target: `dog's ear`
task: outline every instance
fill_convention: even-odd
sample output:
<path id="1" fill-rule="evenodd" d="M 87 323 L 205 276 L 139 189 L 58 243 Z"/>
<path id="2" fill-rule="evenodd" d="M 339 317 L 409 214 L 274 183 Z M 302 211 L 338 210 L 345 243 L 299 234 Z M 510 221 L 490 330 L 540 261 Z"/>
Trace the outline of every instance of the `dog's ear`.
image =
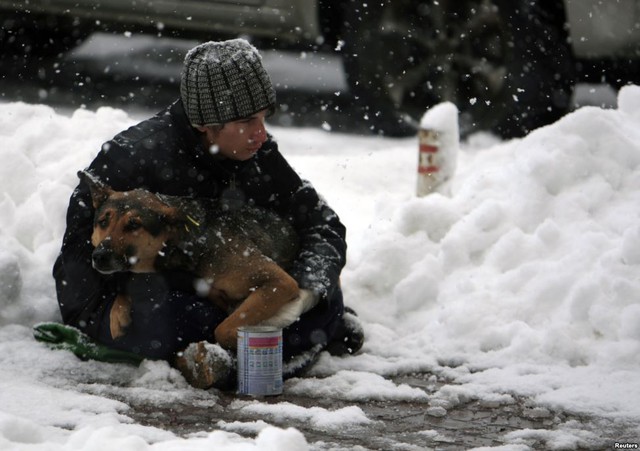
<path id="1" fill-rule="evenodd" d="M 87 184 L 89 187 L 92 198 L 93 207 L 96 209 L 100 207 L 109 196 L 114 192 L 113 189 L 100 180 L 94 175 L 87 171 L 79 171 L 77 174 L 81 181 Z"/>
<path id="2" fill-rule="evenodd" d="M 163 203 L 166 208 L 163 213 L 161 218 L 165 224 L 190 232 L 192 229 L 200 227 L 200 223 L 203 221 L 204 215 L 199 204 L 202 201 L 195 201 L 190 198 L 160 194 L 156 194 L 157 198 Z"/>
<path id="3" fill-rule="evenodd" d="M 166 225 L 173 226 L 179 224 L 181 221 L 180 201 L 179 197 L 157 193 L 155 195 L 157 199 L 161 202 L 163 207 L 161 211 L 160 220 Z"/>

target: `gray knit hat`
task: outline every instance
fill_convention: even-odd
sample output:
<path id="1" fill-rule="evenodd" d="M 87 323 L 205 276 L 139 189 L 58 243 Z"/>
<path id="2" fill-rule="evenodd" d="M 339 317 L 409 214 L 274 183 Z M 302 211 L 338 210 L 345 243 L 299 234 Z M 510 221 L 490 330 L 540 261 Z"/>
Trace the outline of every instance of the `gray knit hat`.
<path id="1" fill-rule="evenodd" d="M 192 125 L 199 126 L 224 123 L 244 118 L 264 109 L 271 109 L 275 107 L 275 90 L 263 65 L 261 57 L 256 48 L 243 39 L 234 39 L 229 41 L 203 43 L 190 50 L 185 58 L 180 87 L 181 97 L 188 117 Z"/>

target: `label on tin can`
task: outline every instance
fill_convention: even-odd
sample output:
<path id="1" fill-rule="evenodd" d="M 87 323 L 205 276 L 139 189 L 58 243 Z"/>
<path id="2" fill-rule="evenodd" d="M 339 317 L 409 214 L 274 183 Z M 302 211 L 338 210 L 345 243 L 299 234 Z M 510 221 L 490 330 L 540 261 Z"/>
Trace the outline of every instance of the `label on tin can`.
<path id="1" fill-rule="evenodd" d="M 282 362 L 282 330 L 274 327 L 260 326 L 238 328 L 237 354 L 238 382 L 238 393 L 243 395 L 258 396 L 280 395 L 283 389 Z"/>

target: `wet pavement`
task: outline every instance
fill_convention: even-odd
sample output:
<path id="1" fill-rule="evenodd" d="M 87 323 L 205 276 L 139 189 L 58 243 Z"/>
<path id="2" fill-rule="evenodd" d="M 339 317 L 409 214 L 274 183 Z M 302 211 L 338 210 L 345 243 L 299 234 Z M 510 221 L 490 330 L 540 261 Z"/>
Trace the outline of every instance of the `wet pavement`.
<path id="1" fill-rule="evenodd" d="M 493 404 L 473 400 L 445 409 L 432 406 L 429 402 L 385 401 L 346 401 L 335 398 L 316 398 L 287 394 L 285 385 L 285 392 L 279 396 L 258 399 L 260 403 L 274 404 L 287 403 L 307 408 L 318 407 L 333 411 L 351 406 L 359 407 L 371 422 L 340 426 L 320 427 L 305 419 L 294 419 L 256 413 L 243 408 L 250 399 L 229 393 L 211 392 L 217 399 L 207 407 L 176 403 L 164 406 L 134 405 L 126 414 L 140 424 L 157 427 L 185 437 L 201 432 L 221 429 L 237 433 L 246 437 L 254 437 L 257 433 L 255 422 L 261 420 L 271 425 L 283 428 L 293 427 L 302 432 L 313 450 L 462 450 L 480 447 L 499 447 L 508 444 L 527 445 L 518 449 L 549 450 L 554 431 L 558 431 L 553 449 L 591 450 L 615 449 L 615 443 L 638 443 L 638 437 L 628 436 L 629 426 L 552 410 L 531 404 L 524 398 L 510 404 Z M 445 383 L 428 374 L 414 374 L 392 378 L 396 384 L 407 384 L 432 394 Z M 507 434 L 524 430 L 528 438 L 518 441 Z M 576 438 L 568 440 L 565 446 L 557 438 L 573 433 Z"/>

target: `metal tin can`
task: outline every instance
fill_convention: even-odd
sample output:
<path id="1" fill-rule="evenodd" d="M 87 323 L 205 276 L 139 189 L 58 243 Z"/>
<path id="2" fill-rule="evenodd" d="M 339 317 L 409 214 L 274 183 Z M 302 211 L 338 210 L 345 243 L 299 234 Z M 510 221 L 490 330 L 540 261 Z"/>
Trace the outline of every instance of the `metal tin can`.
<path id="1" fill-rule="evenodd" d="M 238 381 L 238 393 L 243 395 L 260 396 L 278 395 L 282 393 L 283 387 L 283 380 L 282 371 L 283 367 L 282 352 L 282 330 L 276 327 L 260 326 L 251 326 L 238 328 L 237 355 Z"/>

